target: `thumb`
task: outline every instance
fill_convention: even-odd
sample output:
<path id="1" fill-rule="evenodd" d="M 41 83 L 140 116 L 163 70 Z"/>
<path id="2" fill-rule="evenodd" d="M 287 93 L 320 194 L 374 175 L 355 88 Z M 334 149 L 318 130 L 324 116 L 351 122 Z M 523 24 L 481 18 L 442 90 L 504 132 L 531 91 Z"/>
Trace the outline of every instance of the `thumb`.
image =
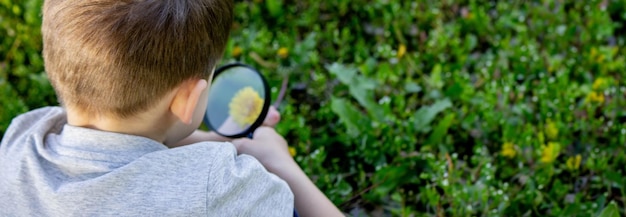
<path id="1" fill-rule="evenodd" d="M 280 114 L 277 109 L 273 106 L 270 106 L 267 114 L 263 123 L 263 126 L 274 127 L 275 127 L 280 120 L 281 118 Z"/>

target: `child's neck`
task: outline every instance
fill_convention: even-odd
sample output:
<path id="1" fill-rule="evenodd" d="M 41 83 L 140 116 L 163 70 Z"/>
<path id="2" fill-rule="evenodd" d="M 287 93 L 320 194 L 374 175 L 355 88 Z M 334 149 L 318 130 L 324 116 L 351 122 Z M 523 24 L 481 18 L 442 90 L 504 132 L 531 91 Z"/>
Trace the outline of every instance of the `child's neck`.
<path id="1" fill-rule="evenodd" d="M 87 114 L 71 108 L 66 108 L 68 124 L 74 126 L 82 127 L 104 131 L 126 134 L 145 137 L 163 143 L 166 139 L 167 132 L 172 123 L 164 118 L 153 118 L 156 117 L 166 117 L 155 109 L 127 118 L 112 117 L 99 115 Z"/>

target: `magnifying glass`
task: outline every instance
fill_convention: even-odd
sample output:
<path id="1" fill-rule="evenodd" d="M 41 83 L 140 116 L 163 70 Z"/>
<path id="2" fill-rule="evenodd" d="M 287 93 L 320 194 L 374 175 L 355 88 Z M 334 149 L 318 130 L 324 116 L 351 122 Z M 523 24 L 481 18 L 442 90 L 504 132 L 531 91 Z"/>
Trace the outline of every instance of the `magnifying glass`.
<path id="1" fill-rule="evenodd" d="M 269 108 L 271 99 L 269 88 L 266 80 L 257 70 L 250 66 L 240 63 L 231 63 L 216 69 L 209 92 L 207 107 L 204 118 L 205 124 L 213 131 L 223 136 L 232 138 L 247 137 L 251 138 L 254 130 L 260 126 L 264 120 Z"/>

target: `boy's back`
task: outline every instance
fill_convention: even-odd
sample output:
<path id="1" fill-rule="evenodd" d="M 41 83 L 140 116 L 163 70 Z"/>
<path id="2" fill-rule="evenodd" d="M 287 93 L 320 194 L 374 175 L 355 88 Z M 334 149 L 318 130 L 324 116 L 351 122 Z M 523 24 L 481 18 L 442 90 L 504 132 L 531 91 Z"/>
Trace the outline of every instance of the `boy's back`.
<path id="1" fill-rule="evenodd" d="M 66 125 L 64 110 L 54 106 L 33 111 L 14 119 L 0 147 L 0 214 L 11 216 L 227 216 L 250 215 L 286 216 L 293 212 L 293 196 L 286 183 L 265 170 L 255 159 L 246 155 L 236 156 L 235 147 L 228 143 L 205 143 L 170 149 L 160 143 L 144 137 L 113 133 Z"/>

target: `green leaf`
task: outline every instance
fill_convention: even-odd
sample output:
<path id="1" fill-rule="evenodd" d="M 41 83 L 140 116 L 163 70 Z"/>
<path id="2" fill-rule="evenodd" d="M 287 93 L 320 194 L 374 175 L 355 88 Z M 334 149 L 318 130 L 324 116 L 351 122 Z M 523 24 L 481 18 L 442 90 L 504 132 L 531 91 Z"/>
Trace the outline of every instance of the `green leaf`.
<path id="1" fill-rule="evenodd" d="M 356 76 L 357 70 L 356 68 L 352 67 L 346 67 L 345 65 L 338 63 L 334 63 L 326 66 L 327 69 L 330 73 L 336 75 L 340 82 L 341 82 L 348 85 L 352 83 L 352 79 Z"/>
<path id="2" fill-rule="evenodd" d="M 470 34 L 466 37 L 466 45 L 469 51 L 470 49 L 470 51 L 477 47 L 478 41 L 476 35 Z"/>
<path id="3" fill-rule="evenodd" d="M 580 212 L 579 206 L 581 206 L 578 204 L 570 204 L 566 206 L 561 213 L 562 216 L 574 216 Z"/>
<path id="4" fill-rule="evenodd" d="M 620 215 L 619 210 L 615 202 L 613 201 L 611 201 L 608 206 L 604 208 L 598 217 L 619 217 Z"/>
<path id="5" fill-rule="evenodd" d="M 417 93 L 421 91 L 422 89 L 417 83 L 409 81 L 410 82 L 405 83 L 405 87 L 404 85 L 405 90 L 409 93 Z"/>
<path id="6" fill-rule="evenodd" d="M 353 67 L 346 66 L 342 64 L 338 63 L 334 63 L 331 65 L 326 67 L 330 73 L 335 75 L 341 82 L 349 87 L 349 91 L 352 96 L 358 101 L 361 106 L 365 107 L 369 114 L 370 114 L 377 120 L 382 121 L 384 118 L 384 111 L 383 107 L 378 104 L 374 101 L 374 95 L 373 90 L 377 87 L 377 82 L 374 80 L 366 77 L 362 75 L 357 75 L 357 68 Z"/>
<path id="7" fill-rule="evenodd" d="M 430 125 L 436 116 L 438 114 L 444 110 L 453 106 L 449 99 L 444 99 L 438 101 L 432 105 L 428 106 L 423 106 L 415 113 L 414 118 L 414 125 L 415 129 L 425 133 L 431 130 Z"/>
<path id="8" fill-rule="evenodd" d="M 426 200 L 431 206 L 436 207 L 440 202 L 441 196 L 434 187 L 430 187 L 431 186 L 421 189 L 424 193 L 426 198 Z"/>
<path id="9" fill-rule="evenodd" d="M 535 196 L 533 201 L 535 205 L 535 206 L 539 206 L 544 201 L 544 197 L 542 192 L 537 190 L 533 191 L 535 192 Z"/>
<path id="10" fill-rule="evenodd" d="M 455 118 L 455 113 L 449 113 L 439 123 L 435 128 L 433 132 L 429 137 L 426 144 L 432 145 L 436 144 L 441 143 L 441 141 L 447 133 L 447 132 Z"/>
<path id="11" fill-rule="evenodd" d="M 281 13 L 283 2 L 282 0 L 265 0 L 266 6 L 271 15 L 275 17 L 279 16 Z"/>
<path id="12" fill-rule="evenodd" d="M 349 90 L 351 95 L 377 120 L 384 120 L 384 111 L 382 107 L 374 101 L 374 97 L 372 89 L 375 88 L 376 85 L 374 81 L 363 77 L 357 77 L 354 84 L 349 86 Z"/>
<path id="13" fill-rule="evenodd" d="M 350 195 L 353 191 L 353 189 L 351 185 L 347 182 L 341 178 L 338 178 L 336 182 L 334 184 L 335 187 L 331 189 L 330 188 L 330 192 L 344 196 L 344 197 Z"/>
<path id="14" fill-rule="evenodd" d="M 447 88 L 446 89 L 444 94 L 448 97 L 452 99 L 458 99 L 461 95 L 463 92 L 463 88 L 460 83 L 455 82 L 455 83 Z"/>
<path id="15" fill-rule="evenodd" d="M 625 183 L 626 185 L 626 180 L 620 173 L 613 171 L 606 171 L 605 176 L 606 180 L 611 182 L 612 187 L 617 187 L 615 188 L 622 189 L 624 185 Z"/>
<path id="16" fill-rule="evenodd" d="M 394 191 L 400 185 L 406 181 L 410 170 L 407 165 L 399 166 L 394 166 L 386 165 L 378 170 L 372 178 L 375 183 L 381 183 L 375 190 L 374 188 L 374 193 L 382 196 L 385 195 L 389 195 L 389 193 Z"/>
<path id="17" fill-rule="evenodd" d="M 431 72 L 431 73 L 427 81 L 430 86 L 434 88 L 439 89 L 442 87 L 443 87 L 444 83 L 442 79 L 442 67 L 440 64 L 436 64 L 438 65 L 435 65 Z"/>
<path id="18" fill-rule="evenodd" d="M 345 125 L 350 136 L 354 137 L 358 136 L 361 132 L 359 128 L 359 121 L 362 117 L 361 113 L 356 107 L 346 100 L 341 98 L 331 97 L 331 107 L 332 111 L 338 115 L 340 119 Z"/>

